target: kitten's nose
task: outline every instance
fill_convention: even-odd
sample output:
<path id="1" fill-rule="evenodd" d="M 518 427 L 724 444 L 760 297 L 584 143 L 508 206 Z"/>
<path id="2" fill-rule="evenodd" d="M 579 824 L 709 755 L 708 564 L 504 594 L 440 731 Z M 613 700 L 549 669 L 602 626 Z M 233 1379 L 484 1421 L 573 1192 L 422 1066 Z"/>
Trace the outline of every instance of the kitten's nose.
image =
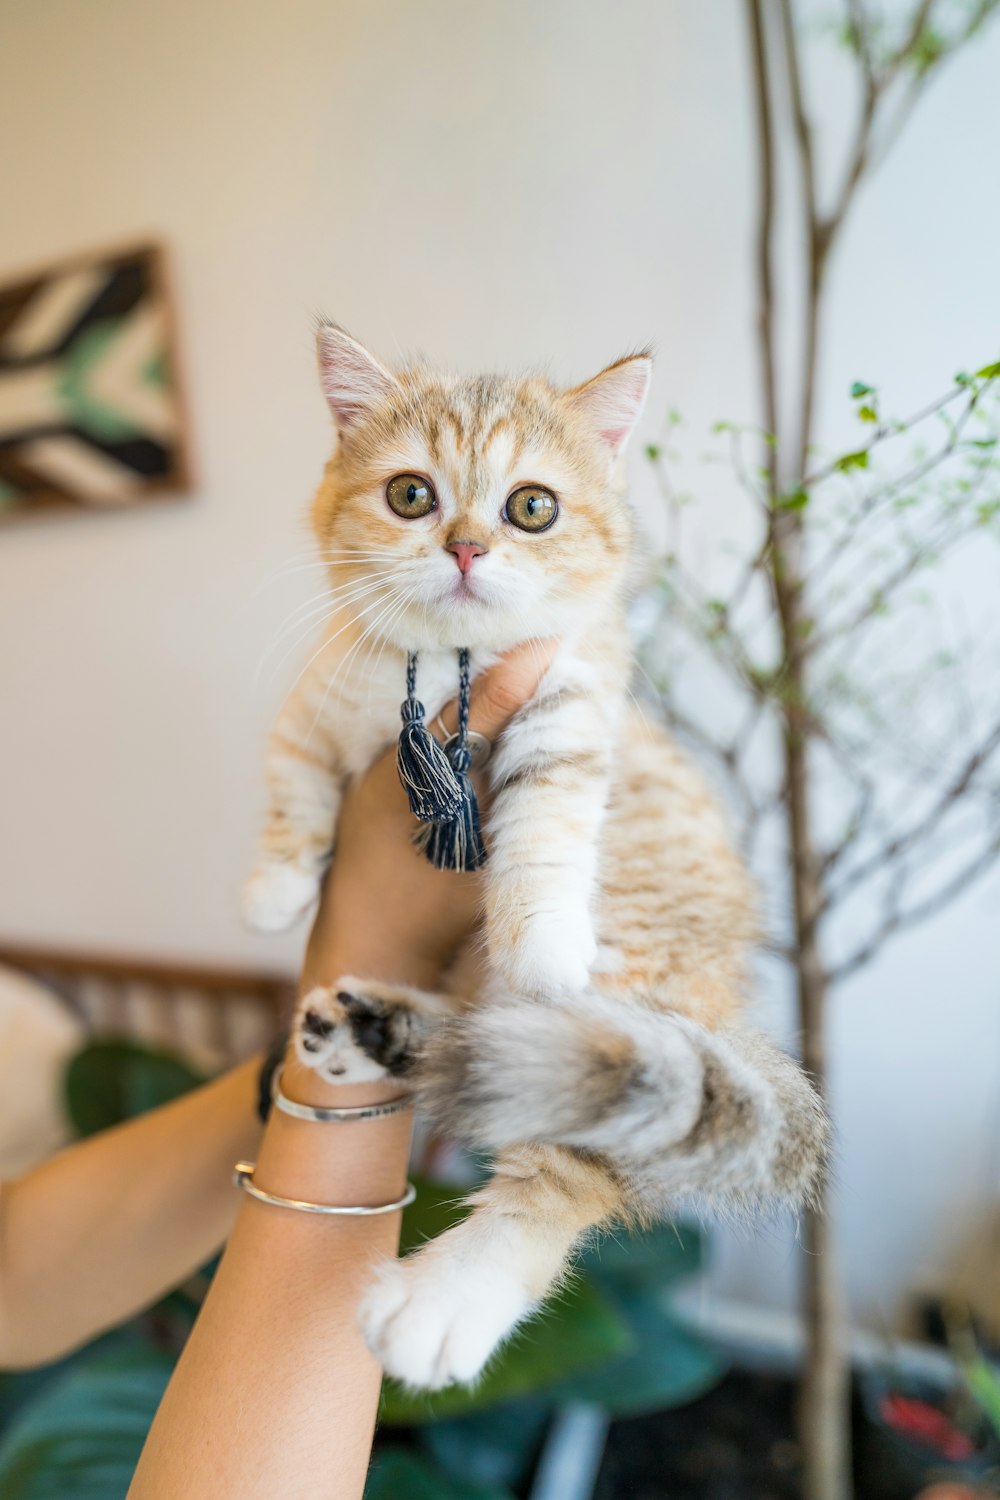
<path id="1" fill-rule="evenodd" d="M 487 549 L 474 541 L 464 540 L 457 540 L 446 543 L 446 548 L 454 557 L 461 573 L 464 577 L 471 569 L 475 558 L 485 555 Z"/>

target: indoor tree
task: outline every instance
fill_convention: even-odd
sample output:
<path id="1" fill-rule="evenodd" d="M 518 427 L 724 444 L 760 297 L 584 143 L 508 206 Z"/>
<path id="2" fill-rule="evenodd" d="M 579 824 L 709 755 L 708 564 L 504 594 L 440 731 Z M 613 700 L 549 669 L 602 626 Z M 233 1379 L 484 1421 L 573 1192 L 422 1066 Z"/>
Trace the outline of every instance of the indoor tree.
<path id="1" fill-rule="evenodd" d="M 835 24 L 857 82 L 858 112 L 839 181 L 823 183 L 816 148 L 815 109 L 803 67 L 802 22 L 791 0 L 745 0 L 757 146 L 756 335 L 762 405 L 760 428 L 717 424 L 751 510 L 755 534 L 721 589 L 705 586 L 687 560 L 683 497 L 676 483 L 674 415 L 664 442 L 648 449 L 668 501 L 672 538 L 660 581 L 661 609 L 649 637 L 647 661 L 673 723 L 712 755 L 730 785 L 751 855 L 776 839 L 789 879 L 773 943 L 793 969 L 804 1066 L 826 1090 L 825 1014 L 833 989 L 872 960 L 889 939 L 931 916 L 964 891 L 1000 854 L 1000 696 L 980 634 L 943 650 L 923 579 L 975 537 L 1000 535 L 1000 362 L 960 370 L 921 410 L 896 417 L 873 384 L 859 378 L 850 390 L 859 439 L 849 450 L 823 459 L 816 450 L 814 424 L 830 266 L 863 186 L 887 155 L 932 79 L 990 20 L 1000 0 L 920 0 L 893 23 L 862 0 L 849 0 Z M 826 1192 L 805 1219 L 804 1293 L 807 1346 L 801 1414 L 807 1500 L 844 1500 L 850 1491 L 849 1373 Z M 797 338 L 781 339 L 775 247 L 779 184 L 796 220 Z M 692 662 L 721 673 L 743 711 L 724 729 L 702 690 L 686 691 Z M 787 171 L 781 142 L 795 144 Z"/>

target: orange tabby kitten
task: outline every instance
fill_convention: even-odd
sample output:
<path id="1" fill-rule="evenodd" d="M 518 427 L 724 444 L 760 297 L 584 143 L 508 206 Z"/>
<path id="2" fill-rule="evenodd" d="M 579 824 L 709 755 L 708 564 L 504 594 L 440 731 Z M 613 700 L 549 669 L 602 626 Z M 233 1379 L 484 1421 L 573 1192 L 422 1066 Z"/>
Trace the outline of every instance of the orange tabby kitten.
<path id="1" fill-rule="evenodd" d="M 634 527 L 623 492 L 620 457 L 645 401 L 651 362 L 645 354 L 625 358 L 571 391 L 536 378 L 450 378 L 420 367 L 393 373 L 335 325 L 319 329 L 320 372 L 338 437 L 313 509 L 314 528 L 332 579 L 326 635 L 281 714 L 267 761 L 270 803 L 259 862 L 246 891 L 247 918 L 262 930 L 285 927 L 312 905 L 330 852 L 342 786 L 398 735 L 407 650 L 419 650 L 418 692 L 430 722 L 456 689 L 456 647 L 471 647 L 474 673 L 519 641 L 555 636 L 560 649 L 535 696 L 513 721 L 491 757 L 483 935 L 439 996 L 350 977 L 305 997 L 297 1019 L 297 1044 L 304 1061 L 340 1081 L 404 1075 L 425 1107 L 460 1140 L 496 1153 L 496 1172 L 465 1221 L 414 1255 L 381 1267 L 361 1310 L 368 1343 L 389 1372 L 421 1388 L 474 1379 L 496 1346 L 560 1278 L 579 1238 L 602 1222 L 667 1214 L 691 1194 L 739 1206 L 804 1199 L 820 1171 L 827 1136 L 821 1108 L 799 1067 L 742 1022 L 746 961 L 756 932 L 751 887 L 701 779 L 663 731 L 644 722 L 628 702 L 631 654 L 624 616 Z"/>

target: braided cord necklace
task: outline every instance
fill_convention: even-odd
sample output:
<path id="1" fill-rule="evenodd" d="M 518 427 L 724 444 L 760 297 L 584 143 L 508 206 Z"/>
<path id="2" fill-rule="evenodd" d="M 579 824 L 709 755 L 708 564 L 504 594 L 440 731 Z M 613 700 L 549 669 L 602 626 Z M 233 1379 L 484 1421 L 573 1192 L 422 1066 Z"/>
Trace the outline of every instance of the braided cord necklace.
<path id="1" fill-rule="evenodd" d="M 477 870 L 486 860 L 475 791 L 470 778 L 469 709 L 471 680 L 468 648 L 458 650 L 459 680 L 457 733 L 442 747 L 425 725 L 425 707 L 416 696 L 417 652 L 408 653 L 406 677 L 407 696 L 401 707 L 403 726 L 398 742 L 397 767 L 413 813 L 421 824 L 413 840 L 438 869 Z"/>

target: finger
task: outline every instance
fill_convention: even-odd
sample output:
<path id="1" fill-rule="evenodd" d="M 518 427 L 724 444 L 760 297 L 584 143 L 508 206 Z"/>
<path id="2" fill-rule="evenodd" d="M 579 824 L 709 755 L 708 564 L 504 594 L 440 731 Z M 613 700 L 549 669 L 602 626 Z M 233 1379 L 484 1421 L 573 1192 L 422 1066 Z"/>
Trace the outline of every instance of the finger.
<path id="1" fill-rule="evenodd" d="M 507 653 L 474 680 L 471 690 L 469 723 L 472 730 L 492 740 L 497 737 L 520 709 L 531 699 L 555 656 L 559 643 L 555 638 L 529 641 Z M 457 727 L 457 703 L 453 699 L 441 712 L 440 718 L 450 735 Z"/>

